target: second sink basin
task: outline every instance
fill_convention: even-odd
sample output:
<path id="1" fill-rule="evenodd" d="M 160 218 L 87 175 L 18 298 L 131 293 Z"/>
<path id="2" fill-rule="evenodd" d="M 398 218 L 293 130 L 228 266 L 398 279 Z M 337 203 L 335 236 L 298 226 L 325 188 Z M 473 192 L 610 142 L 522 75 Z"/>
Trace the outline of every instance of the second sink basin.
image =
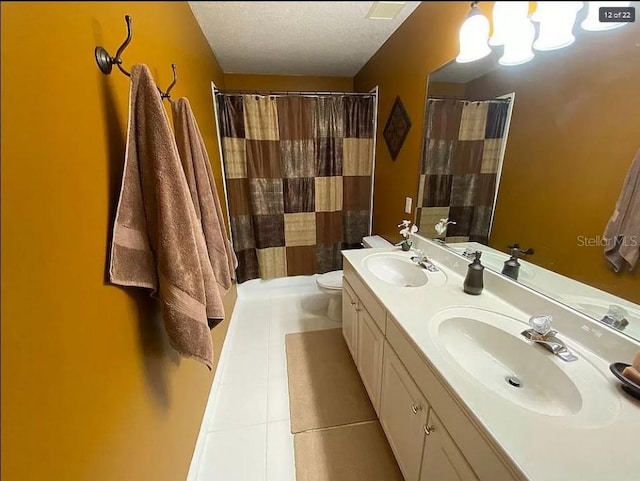
<path id="1" fill-rule="evenodd" d="M 484 309 L 458 307 L 446 309 L 437 314 L 430 323 L 430 335 L 451 361 L 468 376 L 506 401 L 538 414 L 556 417 L 579 416 L 593 425 L 605 422 L 615 413 L 617 404 L 614 399 L 607 396 L 595 398 L 592 385 L 607 385 L 607 378 L 578 352 L 578 362 L 566 363 L 542 348 L 529 342 L 519 333 L 528 326 L 514 318 Z M 559 333 L 560 339 L 567 340 Z"/>
<path id="2" fill-rule="evenodd" d="M 577 413 L 581 408 L 582 400 L 578 389 L 565 372 L 559 369 L 548 354 L 519 340 L 510 334 L 492 325 L 467 317 L 451 317 L 440 325 L 439 334 L 446 348 L 458 363 L 474 377 L 493 389 L 498 389 L 510 399 L 540 413 L 551 415 L 564 415 Z"/>

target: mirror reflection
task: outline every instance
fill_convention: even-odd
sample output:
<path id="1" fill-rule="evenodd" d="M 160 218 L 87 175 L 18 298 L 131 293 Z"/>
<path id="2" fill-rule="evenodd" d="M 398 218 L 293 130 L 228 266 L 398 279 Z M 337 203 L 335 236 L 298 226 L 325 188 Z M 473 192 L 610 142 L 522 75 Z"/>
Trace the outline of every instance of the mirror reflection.
<path id="1" fill-rule="evenodd" d="M 422 235 L 442 240 L 457 253 L 470 258 L 476 250 L 481 250 L 483 264 L 640 340 L 640 280 L 638 256 L 640 249 L 640 131 L 640 26 L 633 24 L 617 30 L 598 32 L 574 32 L 576 40 L 569 48 L 535 53 L 534 59 L 520 66 L 501 66 L 502 47 L 494 48 L 490 55 L 469 64 L 452 61 L 429 75 L 425 109 L 425 125 L 416 217 Z"/>

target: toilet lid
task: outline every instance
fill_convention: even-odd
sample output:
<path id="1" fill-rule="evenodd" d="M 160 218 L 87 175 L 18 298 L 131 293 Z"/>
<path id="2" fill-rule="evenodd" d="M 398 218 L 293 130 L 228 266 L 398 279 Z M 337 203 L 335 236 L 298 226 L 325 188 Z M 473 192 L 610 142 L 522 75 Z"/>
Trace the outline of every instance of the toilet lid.
<path id="1" fill-rule="evenodd" d="M 322 287 L 329 289 L 342 289 L 343 271 L 341 270 L 330 272 L 320 275 L 317 279 L 318 284 Z"/>

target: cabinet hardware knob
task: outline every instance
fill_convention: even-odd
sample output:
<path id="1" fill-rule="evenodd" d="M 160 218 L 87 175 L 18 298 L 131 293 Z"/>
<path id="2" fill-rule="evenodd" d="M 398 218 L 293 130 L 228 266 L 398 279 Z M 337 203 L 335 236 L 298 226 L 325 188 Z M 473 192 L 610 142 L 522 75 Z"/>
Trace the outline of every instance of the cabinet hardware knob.
<path id="1" fill-rule="evenodd" d="M 356 313 L 357 312 L 360 312 L 362 310 L 359 308 L 355 308 Z"/>
<path id="2" fill-rule="evenodd" d="M 422 410 L 422 407 L 419 405 L 413 404 L 411 409 L 413 413 L 413 414 L 417 414 L 418 412 Z"/>
<path id="3" fill-rule="evenodd" d="M 429 436 L 435 429 L 431 426 L 429 426 L 425 424 L 424 427 L 424 431 L 427 436 Z"/>
<path id="4" fill-rule="evenodd" d="M 354 301 L 350 301 L 351 306 L 352 305 L 355 305 L 357 303 Z"/>

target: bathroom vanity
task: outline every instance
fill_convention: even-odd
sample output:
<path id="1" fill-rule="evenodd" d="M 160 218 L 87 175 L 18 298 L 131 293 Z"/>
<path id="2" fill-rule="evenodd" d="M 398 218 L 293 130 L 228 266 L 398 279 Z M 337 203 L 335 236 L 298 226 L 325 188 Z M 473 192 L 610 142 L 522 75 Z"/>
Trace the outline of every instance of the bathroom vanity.
<path id="1" fill-rule="evenodd" d="M 640 427 L 640 402 L 624 392 L 608 367 L 611 362 L 629 362 L 640 348 L 639 343 L 512 280 L 491 271 L 485 271 L 485 289 L 480 296 L 465 295 L 462 286 L 468 262 L 445 247 L 413 235 L 414 247 L 423 250 L 436 269 L 432 271 L 411 262 L 412 253 L 395 248 L 344 251 L 343 333 L 364 384 L 406 481 L 535 480 L 628 481 L 640 479 L 640 460 L 637 450 Z M 579 359 L 570 363 L 526 339 L 521 333 L 528 328 L 527 319 L 536 314 L 551 314 L 557 335 Z"/>

